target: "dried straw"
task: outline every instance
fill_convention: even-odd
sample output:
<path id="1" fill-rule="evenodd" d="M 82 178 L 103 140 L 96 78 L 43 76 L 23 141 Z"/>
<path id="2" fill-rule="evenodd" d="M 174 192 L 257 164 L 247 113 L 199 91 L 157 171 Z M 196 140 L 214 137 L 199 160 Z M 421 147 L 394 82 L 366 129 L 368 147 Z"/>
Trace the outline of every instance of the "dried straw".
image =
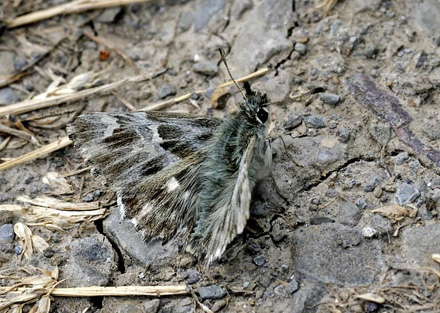
<path id="1" fill-rule="evenodd" d="M 47 9 L 36 11 L 16 18 L 12 20 L 6 20 L 5 22 L 8 28 L 12 28 L 28 24 L 33 23 L 53 17 L 58 15 L 67 14 L 78 13 L 90 10 L 96 9 L 100 9 L 123 5 L 126 5 L 134 3 L 147 2 L 152 0 L 96 0 L 92 1 L 88 0 L 77 0 L 64 4 Z"/>
<path id="2" fill-rule="evenodd" d="M 66 136 L 56 141 L 42 147 L 19 157 L 5 162 L 0 165 L 0 171 L 5 170 L 12 167 L 16 165 L 22 164 L 45 156 L 55 151 L 70 145 L 73 142 Z"/>

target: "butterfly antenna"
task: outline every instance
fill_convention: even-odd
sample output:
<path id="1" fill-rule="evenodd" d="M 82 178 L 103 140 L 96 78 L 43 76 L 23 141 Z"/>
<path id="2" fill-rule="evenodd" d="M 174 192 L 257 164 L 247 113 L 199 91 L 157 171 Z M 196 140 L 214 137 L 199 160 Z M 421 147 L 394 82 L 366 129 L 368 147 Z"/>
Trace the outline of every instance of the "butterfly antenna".
<path id="1" fill-rule="evenodd" d="M 234 83 L 235 85 L 242 95 L 245 100 L 246 98 L 246 97 L 242 90 L 236 82 L 231 73 L 228 65 L 226 61 L 225 55 L 225 51 L 221 48 L 219 48 L 219 50 L 221 57 L 222 62 L 224 63 L 228 73 L 231 79 Z"/>

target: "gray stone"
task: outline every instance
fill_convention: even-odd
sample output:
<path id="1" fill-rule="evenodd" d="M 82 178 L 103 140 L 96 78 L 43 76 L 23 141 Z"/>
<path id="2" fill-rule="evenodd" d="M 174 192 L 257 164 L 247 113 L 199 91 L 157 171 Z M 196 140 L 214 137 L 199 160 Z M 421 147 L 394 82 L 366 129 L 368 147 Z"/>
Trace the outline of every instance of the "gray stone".
<path id="1" fill-rule="evenodd" d="M 0 76 L 14 73 L 15 71 L 14 61 L 15 57 L 15 53 L 10 51 L 0 51 Z"/>
<path id="2" fill-rule="evenodd" d="M 370 218 L 369 223 L 368 223 L 371 228 L 375 230 L 378 236 L 384 236 L 393 231 L 393 229 L 390 220 L 380 215 L 376 214 Z"/>
<path id="3" fill-rule="evenodd" d="M 14 66 L 16 71 L 20 71 L 25 68 L 28 64 L 27 59 L 22 56 L 17 56 L 15 59 Z"/>
<path id="4" fill-rule="evenodd" d="M 287 130 L 291 130 L 299 126 L 301 123 L 303 119 L 302 116 L 292 113 L 288 115 L 288 119 L 287 120 L 284 124 L 284 128 Z"/>
<path id="5" fill-rule="evenodd" d="M 180 300 L 176 306 L 176 310 L 173 312 L 180 313 L 187 313 L 194 312 L 194 308 L 193 301 L 191 298 L 185 298 L 181 300 Z"/>
<path id="6" fill-rule="evenodd" d="M 188 284 L 192 284 L 197 283 L 200 279 L 200 274 L 197 270 L 193 269 L 189 269 L 182 274 L 182 278 L 186 280 L 184 281 Z"/>
<path id="7" fill-rule="evenodd" d="M 418 198 L 420 195 L 420 191 L 415 188 L 411 185 L 407 183 L 403 183 L 398 186 L 395 196 L 399 205 L 404 206 Z"/>
<path id="8" fill-rule="evenodd" d="M 12 241 L 14 237 L 13 225 L 11 224 L 4 224 L 0 226 L 0 240 L 5 241 Z"/>
<path id="9" fill-rule="evenodd" d="M 291 292 L 291 294 L 295 292 L 299 289 L 299 284 L 294 275 L 291 277 L 291 281 L 288 284 L 288 290 L 290 294 Z"/>
<path id="10" fill-rule="evenodd" d="M 103 11 L 97 19 L 97 21 L 104 23 L 110 23 L 114 22 L 117 15 L 121 12 L 121 7 L 119 6 L 115 6 L 117 7 L 108 8 Z"/>
<path id="11" fill-rule="evenodd" d="M 362 235 L 367 238 L 371 238 L 376 235 L 377 231 L 374 228 L 370 227 L 364 227 L 362 230 Z"/>
<path id="12" fill-rule="evenodd" d="M 338 128 L 337 131 L 337 135 L 339 140 L 343 143 L 347 143 L 350 138 L 350 131 L 346 129 L 340 128 Z"/>
<path id="13" fill-rule="evenodd" d="M 235 41 L 228 59 L 230 67 L 234 69 L 235 76 L 239 76 L 248 74 L 252 72 L 260 65 L 270 60 L 272 62 L 276 62 L 288 56 L 291 48 L 291 43 L 287 40 L 285 35 L 283 32 L 276 30 L 267 30 L 259 23 L 250 23 L 247 27 L 243 27 L 236 37 L 239 38 L 246 38 L 246 40 L 239 40 Z"/>
<path id="14" fill-rule="evenodd" d="M 427 35 L 435 39 L 438 38 L 438 31 L 440 28 L 440 19 L 438 18 L 440 15 L 440 3 L 436 0 L 426 0 L 422 1 L 418 1 L 412 2 L 413 9 L 410 11 L 413 16 L 418 24 L 423 28 Z"/>
<path id="15" fill-rule="evenodd" d="M 357 205 L 351 202 L 342 202 L 339 207 L 339 213 L 338 220 L 341 224 L 349 226 L 356 226 L 359 221 L 361 217 L 361 212 Z"/>
<path id="16" fill-rule="evenodd" d="M 354 2 L 353 0 L 353 5 L 356 10 L 356 12 L 373 11 L 374 11 L 378 10 L 381 4 L 381 0 L 371 0 L 367 1 L 361 0 L 355 0 Z"/>
<path id="17" fill-rule="evenodd" d="M 227 293 L 225 289 L 217 285 L 209 285 L 211 286 L 200 287 L 198 292 L 199 292 L 200 297 L 203 299 L 215 299 L 213 300 L 221 299 L 227 295 Z"/>
<path id="18" fill-rule="evenodd" d="M 7 87 L 0 89 L 0 105 L 5 105 L 12 104 L 18 102 L 18 98 L 15 95 L 11 88 Z"/>
<path id="19" fill-rule="evenodd" d="M 291 77 L 284 72 L 283 73 L 285 74 L 281 74 L 270 79 L 265 83 L 265 90 L 271 102 L 279 102 L 283 100 L 288 96 L 291 91 Z"/>
<path id="20" fill-rule="evenodd" d="M 193 15 L 189 12 L 183 12 L 180 16 L 180 18 L 178 22 L 178 27 L 181 32 L 184 32 L 191 28 L 192 22 L 192 17 Z"/>
<path id="21" fill-rule="evenodd" d="M 317 160 L 318 163 L 323 166 L 326 166 L 335 162 L 339 159 L 340 156 L 332 149 L 327 148 L 323 148 L 318 151 Z"/>
<path id="22" fill-rule="evenodd" d="M 147 301 L 143 303 L 143 313 L 157 313 L 159 309 L 160 304 L 160 300 L 158 299 L 152 299 L 154 300 Z"/>
<path id="23" fill-rule="evenodd" d="M 313 115 L 309 115 L 304 117 L 304 120 L 307 126 L 311 128 L 324 128 L 325 126 L 324 119 L 321 117 Z"/>
<path id="24" fill-rule="evenodd" d="M 254 258 L 254 262 L 256 265 L 261 267 L 262 266 L 266 263 L 266 260 L 264 255 L 260 255 Z"/>
<path id="25" fill-rule="evenodd" d="M 149 263 L 158 264 L 162 264 L 177 255 L 177 247 L 173 242 L 169 242 L 163 246 L 160 240 L 152 240 L 146 243 L 144 241 L 140 232 L 137 232 L 131 222 L 125 219 L 120 218 L 119 210 L 116 209 L 111 211 L 110 215 L 104 219 L 103 225 L 104 233 L 114 242 L 119 246 L 121 250 L 125 252 L 137 262 L 144 265 Z"/>
<path id="26" fill-rule="evenodd" d="M 395 163 L 396 165 L 400 165 L 406 162 L 407 160 L 408 162 L 409 157 L 408 152 L 401 152 L 403 153 L 399 153 L 396 157 L 395 155 Z"/>
<path id="27" fill-rule="evenodd" d="M 335 94 L 334 94 L 326 93 L 328 94 L 324 94 L 320 95 L 320 100 L 324 103 L 332 106 L 336 106 L 341 100 L 341 98 L 339 95 Z"/>
<path id="28" fill-rule="evenodd" d="M 218 12 L 222 10 L 227 2 L 227 0 L 205 0 L 197 6 L 193 14 L 194 28 L 196 32 L 204 28 L 209 22 L 212 17 Z"/>
<path id="29" fill-rule="evenodd" d="M 360 209 L 362 210 L 366 208 L 367 207 L 367 203 L 366 202 L 363 198 L 358 198 L 360 199 L 356 200 L 356 204 L 359 208 Z"/>
<path id="30" fill-rule="evenodd" d="M 335 198 L 340 195 L 339 191 L 338 191 L 334 189 L 329 189 L 325 192 L 325 196 L 332 198 Z"/>
<path id="31" fill-rule="evenodd" d="M 391 138 L 391 128 L 389 124 L 381 122 L 377 122 L 379 123 L 372 123 L 369 128 L 369 132 L 374 139 L 379 143 L 382 145 L 386 145 L 389 141 Z"/>
<path id="32" fill-rule="evenodd" d="M 217 74 L 218 70 L 218 66 L 215 64 L 209 61 L 205 60 L 202 60 L 194 64 L 193 69 L 195 72 L 200 73 L 207 76 L 213 76 Z"/>
<path id="33" fill-rule="evenodd" d="M 327 224 L 312 225 L 304 229 L 296 230 L 293 235 L 292 253 L 293 257 L 294 267 L 302 276 L 305 279 L 327 283 L 335 283 L 349 286 L 373 283 L 376 273 L 367 269 L 372 266 L 380 271 L 386 267 L 378 241 L 365 241 L 359 231 L 340 224 Z"/>
<path id="34" fill-rule="evenodd" d="M 305 55 L 307 53 L 307 49 L 306 45 L 301 43 L 297 42 L 294 47 L 295 51 L 296 51 L 301 55 Z"/>
<path id="35" fill-rule="evenodd" d="M 104 286 L 108 284 L 112 273 L 116 268 L 115 259 L 116 257 L 110 243 L 101 235 L 98 240 L 94 238 L 90 237 L 75 239 L 70 243 L 71 252 L 66 265 L 62 270 L 63 277 L 67 277 L 66 284 L 68 287 L 99 286 Z"/>
<path id="36" fill-rule="evenodd" d="M 422 266 L 433 267 L 433 262 L 430 255 L 437 254 L 440 249 L 440 224 L 435 224 L 424 226 L 413 226 L 406 228 L 402 233 L 404 254 L 407 259 L 406 265 L 411 266 Z"/>
<path id="37" fill-rule="evenodd" d="M 434 189 L 432 197 L 433 200 L 439 204 L 440 204 L 440 189 Z"/>
<path id="38" fill-rule="evenodd" d="M 175 86 L 168 83 L 166 83 L 159 89 L 158 96 L 161 99 L 163 99 L 169 96 L 175 95 L 177 92 L 177 90 Z"/>
<path id="39" fill-rule="evenodd" d="M 420 162 L 417 160 L 413 160 L 411 161 L 410 161 L 408 165 L 411 170 L 416 173 L 417 173 L 420 167 Z"/>

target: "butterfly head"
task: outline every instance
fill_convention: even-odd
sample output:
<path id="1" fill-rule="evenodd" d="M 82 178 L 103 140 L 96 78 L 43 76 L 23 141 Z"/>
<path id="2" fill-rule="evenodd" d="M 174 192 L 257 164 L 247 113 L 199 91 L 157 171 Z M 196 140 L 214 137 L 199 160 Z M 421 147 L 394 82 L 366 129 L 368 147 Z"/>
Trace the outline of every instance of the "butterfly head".
<path id="1" fill-rule="evenodd" d="M 248 83 L 245 83 L 244 87 L 246 92 L 246 97 L 245 102 L 241 105 L 240 109 L 243 113 L 249 123 L 257 125 L 261 124 L 261 125 L 266 123 L 269 117 L 269 114 L 267 106 L 269 105 L 269 99 L 265 93 L 261 93 L 257 91 L 252 91 Z"/>

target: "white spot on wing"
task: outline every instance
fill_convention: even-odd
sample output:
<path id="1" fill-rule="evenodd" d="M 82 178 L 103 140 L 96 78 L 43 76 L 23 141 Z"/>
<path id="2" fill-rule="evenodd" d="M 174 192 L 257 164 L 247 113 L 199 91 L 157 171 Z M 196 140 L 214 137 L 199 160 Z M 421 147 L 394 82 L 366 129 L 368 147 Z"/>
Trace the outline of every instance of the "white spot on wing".
<path id="1" fill-rule="evenodd" d="M 141 219 L 150 212 L 153 208 L 153 203 L 149 202 L 145 204 L 142 208 L 139 214 L 138 215 L 139 219 Z"/>
<path id="2" fill-rule="evenodd" d="M 174 177 L 173 177 L 168 181 L 167 186 L 167 191 L 170 192 L 171 192 L 178 188 L 180 185 L 176 178 Z"/>
<path id="3" fill-rule="evenodd" d="M 132 224 L 136 227 L 138 224 L 138 220 L 135 218 L 133 218 L 130 220 Z"/>
<path id="4" fill-rule="evenodd" d="M 184 192 L 182 198 L 183 196 L 183 200 L 188 200 L 190 196 L 190 192 L 188 191 L 186 191 Z"/>
<path id="5" fill-rule="evenodd" d="M 105 114 L 101 116 L 101 121 L 107 124 L 107 128 L 105 130 L 103 135 L 104 137 L 105 138 L 113 135 L 114 130 L 119 128 L 120 126 L 117 122 L 117 120 L 108 115 Z"/>
<path id="6" fill-rule="evenodd" d="M 122 201 L 122 199 L 119 195 L 117 198 L 117 203 L 119 207 L 119 209 L 121 220 L 125 217 L 125 206 Z"/>
<path id="7" fill-rule="evenodd" d="M 158 132 L 158 125 L 152 125 L 148 127 L 152 132 L 153 133 L 152 140 L 153 143 L 159 143 L 159 144 L 163 142 L 163 141 Z"/>

